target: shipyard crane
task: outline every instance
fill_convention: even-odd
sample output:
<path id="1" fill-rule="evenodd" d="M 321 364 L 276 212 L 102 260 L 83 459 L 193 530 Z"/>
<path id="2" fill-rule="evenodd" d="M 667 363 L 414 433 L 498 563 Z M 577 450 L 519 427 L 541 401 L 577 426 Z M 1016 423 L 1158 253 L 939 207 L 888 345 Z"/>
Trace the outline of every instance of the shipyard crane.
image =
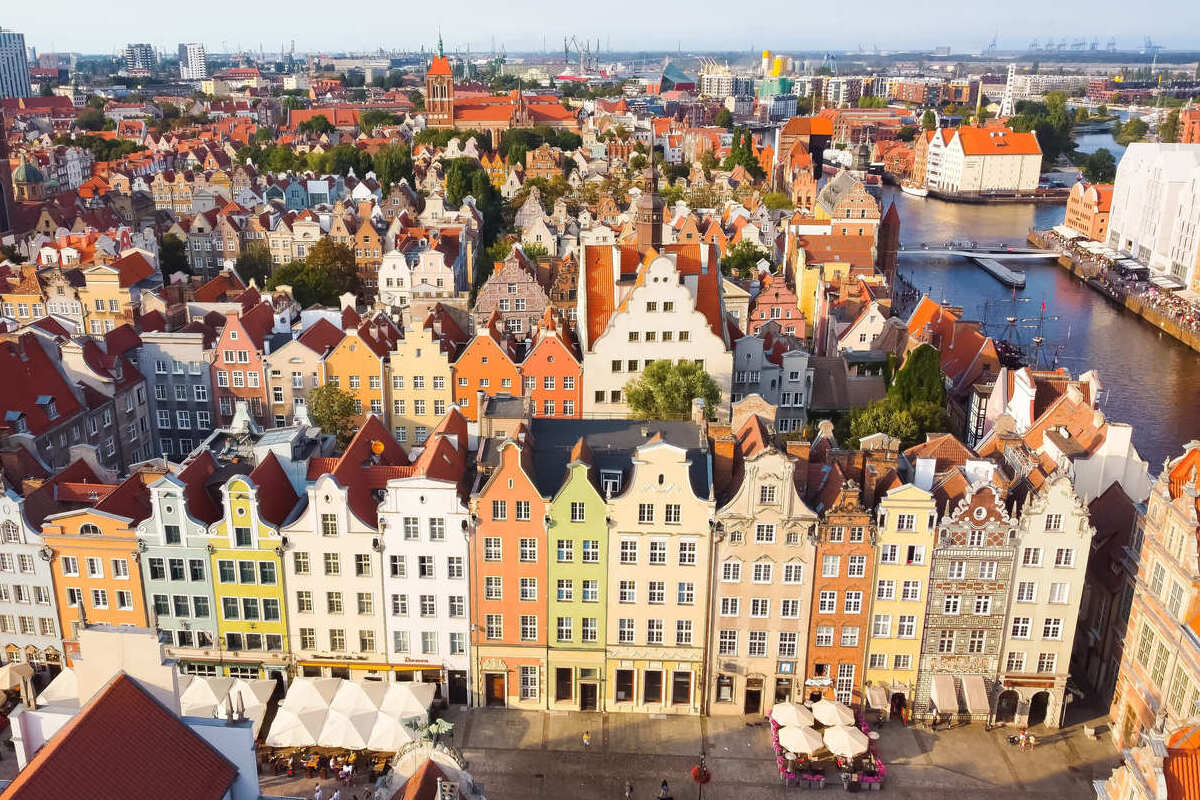
<path id="1" fill-rule="evenodd" d="M 1040 48 L 1040 42 L 1038 38 L 1034 38 L 1029 45 L 1028 49 L 1032 52 L 1037 52 Z"/>
<path id="2" fill-rule="evenodd" d="M 988 56 L 994 55 L 997 49 L 998 29 L 997 27 L 991 40 L 984 50 L 984 54 Z"/>
<path id="3" fill-rule="evenodd" d="M 1107 44 L 1107 48 L 1108 52 L 1117 52 L 1117 43 L 1115 37 L 1110 37 Z"/>

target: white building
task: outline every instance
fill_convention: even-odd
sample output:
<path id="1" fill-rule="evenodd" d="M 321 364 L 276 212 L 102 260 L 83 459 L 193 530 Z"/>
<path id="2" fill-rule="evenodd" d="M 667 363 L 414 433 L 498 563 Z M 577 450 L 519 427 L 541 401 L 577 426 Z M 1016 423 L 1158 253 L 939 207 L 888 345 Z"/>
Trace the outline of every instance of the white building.
<path id="1" fill-rule="evenodd" d="M 1128 147 L 1117 168 L 1108 229 L 1108 245 L 1116 250 L 1125 251 L 1160 275 L 1168 275 L 1194 291 L 1200 287 L 1200 144 L 1154 143 L 1134 143 Z"/>
<path id="2" fill-rule="evenodd" d="M 936 131 L 930 144 L 926 175 L 927 186 L 931 189 L 953 194 L 976 194 L 994 192 L 1031 192 L 1038 187 L 1041 171 L 1042 151 L 1033 132 L 1022 133 L 1003 128 L 979 128 L 964 126 L 957 129 L 944 146 L 939 146 L 945 139 L 942 131 Z"/>
<path id="3" fill-rule="evenodd" d="M 720 409 L 728 408 L 732 379 L 732 344 L 725 319 L 718 256 L 715 247 L 690 244 L 663 245 L 661 254 L 647 261 L 631 246 L 586 245 L 583 249 L 584 274 L 578 297 L 578 315 L 584 358 L 584 415 L 628 415 L 624 386 L 654 360 L 691 360 L 700 364 L 722 390 Z"/>
<path id="4" fill-rule="evenodd" d="M 1089 523 L 1088 510 L 1076 494 L 1066 473 L 1060 472 L 1052 476 L 1023 506 L 1017 528 L 1016 549 L 999 680 L 1008 688 L 997 699 L 997 717 L 1005 717 L 1000 706 L 1016 704 L 1016 723 L 1034 725 L 1042 722 L 1051 729 L 1061 725 L 1071 656 L 1094 528 Z"/>
<path id="5" fill-rule="evenodd" d="M 194 42 L 179 44 L 178 49 L 180 78 L 184 80 L 203 80 L 208 77 L 208 73 L 206 61 L 206 51 L 203 43 Z"/>
<path id="6" fill-rule="evenodd" d="M 438 682 L 440 697 L 454 704 L 468 704 L 471 588 L 468 579 L 472 525 L 461 482 L 467 464 L 467 422 L 455 406 L 425 442 L 425 447 L 413 466 L 387 482 L 378 511 L 384 573 L 382 586 L 388 654 L 397 678 Z"/>

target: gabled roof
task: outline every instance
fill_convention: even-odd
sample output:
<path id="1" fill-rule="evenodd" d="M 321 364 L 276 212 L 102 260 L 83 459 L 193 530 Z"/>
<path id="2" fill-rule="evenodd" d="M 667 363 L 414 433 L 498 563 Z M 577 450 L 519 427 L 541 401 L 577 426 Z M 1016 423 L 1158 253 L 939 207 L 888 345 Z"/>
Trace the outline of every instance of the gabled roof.
<path id="1" fill-rule="evenodd" d="M 276 456 L 272 451 L 248 476 L 257 488 L 257 497 L 260 518 L 277 527 L 285 521 L 298 502 L 299 498 Z"/>
<path id="2" fill-rule="evenodd" d="M 323 355 L 327 348 L 331 349 L 339 343 L 345 336 L 344 332 L 322 317 L 313 324 L 298 337 L 298 341 L 316 353 Z"/>
<path id="3" fill-rule="evenodd" d="M 77 414 L 81 407 L 67 380 L 33 333 L 27 333 L 14 340 L 0 341 L 0 375 L 4 376 L 0 383 L 0 408 L 5 416 L 13 412 L 23 413 L 29 430 L 33 435 L 39 435 Z M 39 401 L 45 398 L 53 398 L 57 414 L 54 418 L 48 417 L 49 405 Z M 14 424 L 0 416 L 0 429 L 9 428 Z"/>
<path id="4" fill-rule="evenodd" d="M 377 416 L 371 414 L 340 456 L 335 459 L 314 459 L 309 463 L 308 480 L 315 480 L 325 473 L 331 474 L 347 491 L 349 508 L 360 520 L 371 526 L 376 525 L 378 500 L 373 496 L 373 492 L 386 486 L 387 480 L 398 476 L 393 468 L 409 466 L 411 462 L 403 447 L 399 445 Z"/>
<path id="5" fill-rule="evenodd" d="M 124 673 L 120 673 L 40 749 L 0 796 L 4 800 L 61 800 L 84 792 L 92 797 L 128 800 L 221 800 L 232 787 L 238 772 L 234 765 Z"/>
<path id="6" fill-rule="evenodd" d="M 449 780 L 444 771 L 432 760 L 426 760 L 396 793 L 392 796 L 391 800 L 450 800 L 445 796 L 438 793 L 439 779 Z M 460 791 L 454 800 L 465 800 L 465 796 Z"/>
<path id="7" fill-rule="evenodd" d="M 111 264 L 111 268 L 118 272 L 120 287 L 127 288 L 149 277 L 155 273 L 155 269 L 140 252 L 134 251 L 120 258 Z"/>

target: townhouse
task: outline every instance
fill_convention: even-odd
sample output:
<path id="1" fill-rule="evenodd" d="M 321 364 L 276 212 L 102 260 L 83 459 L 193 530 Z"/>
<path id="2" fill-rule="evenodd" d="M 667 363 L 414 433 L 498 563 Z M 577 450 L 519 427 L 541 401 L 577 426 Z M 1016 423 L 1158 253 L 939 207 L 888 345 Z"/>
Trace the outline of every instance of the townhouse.
<path id="1" fill-rule="evenodd" d="M 582 399 L 583 385 L 582 363 L 572 330 L 552 308 L 547 308 L 530 339 L 528 352 L 520 365 L 524 396 L 528 396 L 535 418 L 581 418 L 583 407 Z"/>
<path id="2" fill-rule="evenodd" d="M 381 311 L 361 319 L 350 307 L 343 310 L 344 337 L 335 344 L 324 358 L 324 377 L 326 382 L 341 389 L 353 398 L 359 421 L 363 422 L 369 414 L 383 418 L 387 401 L 389 371 L 389 354 L 400 336 L 400 329 Z"/>
<path id="3" fill-rule="evenodd" d="M 487 325 L 493 314 L 498 314 L 504 331 L 521 339 L 528 338 L 535 330 L 550 302 L 547 292 L 538 279 L 538 265 L 527 257 L 520 246 L 514 246 L 504 261 L 496 264 L 492 274 L 478 291 L 472 313 L 478 328 Z"/>
<path id="4" fill-rule="evenodd" d="M 389 427 L 399 443 L 420 443 L 440 422 L 455 399 L 454 364 L 468 342 L 468 338 L 456 321 L 452 312 L 440 304 L 436 304 L 420 324 L 406 326 L 403 335 L 395 341 L 391 354 Z"/>
<path id="5" fill-rule="evenodd" d="M 253 417 L 261 425 L 267 420 L 267 410 L 270 405 L 264 357 L 269 351 L 268 336 L 272 330 L 275 320 L 271 306 L 263 301 L 243 310 L 240 314 L 236 311 L 225 311 L 225 323 L 213 348 L 212 371 L 219 426 L 227 426 L 233 418 L 235 403 L 245 400 Z"/>
<path id="6" fill-rule="evenodd" d="M 212 432 L 215 409 L 212 364 L 217 331 L 202 321 L 196 320 L 173 332 L 142 332 L 136 355 L 139 370 L 146 378 L 150 400 L 154 453 L 172 457 L 178 455 L 181 459 L 191 452 L 195 444 L 205 439 Z"/>
<path id="7" fill-rule="evenodd" d="M 275 427 L 282 427 L 306 409 L 309 395 L 312 391 L 325 383 L 325 358 L 344 337 L 343 331 L 326 319 L 320 318 L 295 337 L 265 355 L 264 360 L 270 397 L 271 416 Z"/>
<path id="8" fill-rule="evenodd" d="M 519 396 L 524 388 L 519 366 L 525 357 L 525 346 L 504 330 L 498 314 L 494 313 L 488 321 L 465 346 L 452 367 L 454 382 L 454 401 L 469 421 L 477 421 L 481 412 L 480 405 L 484 396 L 492 397 L 504 395 Z"/>
<path id="9" fill-rule="evenodd" d="M 806 661 L 812 597 L 814 548 L 818 519 L 797 488 L 796 469 L 807 469 L 807 464 L 798 464 L 777 442 L 763 419 L 751 414 L 737 430 L 721 437 L 713 430 L 714 483 L 723 484 L 717 495 L 716 533 L 710 631 L 707 714 L 766 714 L 776 702 L 803 702 L 806 697 L 801 676 Z"/>
<path id="10" fill-rule="evenodd" d="M 383 564 L 383 610 L 389 663 L 397 680 L 417 679 L 437 684 L 436 697 L 457 705 L 473 704 L 474 668 L 469 647 L 476 596 L 471 569 L 473 522 L 468 504 L 469 476 L 467 422 L 457 409 L 453 408 L 431 433 L 414 465 L 392 470 L 378 508 Z"/>

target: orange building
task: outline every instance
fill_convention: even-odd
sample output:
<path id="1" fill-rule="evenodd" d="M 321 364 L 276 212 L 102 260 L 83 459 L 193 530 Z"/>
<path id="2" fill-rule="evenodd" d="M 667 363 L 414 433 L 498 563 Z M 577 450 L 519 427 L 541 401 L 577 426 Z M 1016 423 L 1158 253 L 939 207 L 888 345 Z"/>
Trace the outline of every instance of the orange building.
<path id="1" fill-rule="evenodd" d="M 571 418 L 578 419 L 582 417 L 582 362 L 574 336 L 558 314 L 548 307 L 533 339 L 532 347 L 520 366 L 525 394 L 531 396 L 534 417 L 542 418 Z"/>
<path id="2" fill-rule="evenodd" d="M 833 464 L 818 495 L 824 516 L 820 525 L 813 570 L 813 606 L 810 620 L 805 681 L 808 698 L 828 697 L 849 705 L 862 703 L 862 680 L 867 640 L 871 632 L 868 626 L 874 576 L 874 555 L 871 512 L 861 505 L 859 487 L 846 479 L 840 465 Z"/>
<path id="3" fill-rule="evenodd" d="M 1065 218 L 1065 225 L 1094 241 L 1102 242 L 1106 239 L 1113 192 L 1113 184 L 1090 184 L 1080 181 L 1072 187 L 1068 200 Z"/>
<path id="4" fill-rule="evenodd" d="M 58 481 L 53 495 L 57 501 L 78 506 L 46 516 L 42 524 L 43 541 L 52 551 L 50 562 L 67 660 L 78 655 L 77 629 L 84 624 L 107 624 L 145 627 L 149 624 L 140 571 L 140 552 L 136 526 L 150 515 L 148 484 L 167 474 L 162 467 L 143 467 L 116 486 L 94 482 L 92 472 L 83 465 L 73 465 L 69 470 L 79 472 L 78 481 Z"/>
<path id="5" fill-rule="evenodd" d="M 1200 108 L 1188 108 L 1180 111 L 1180 118 L 1179 141 L 1182 143 L 1200 143 Z"/>
<path id="6" fill-rule="evenodd" d="M 545 708 L 546 685 L 548 592 L 546 516 L 547 506 L 533 479 L 532 446 L 524 441 L 528 432 L 520 425 L 512 438 L 505 438 L 496 452 L 496 462 L 471 500 L 471 509 L 478 521 L 471 547 L 472 574 L 478 576 L 474 582 L 472 604 L 472 644 L 475 705 Z"/>
<path id="7" fill-rule="evenodd" d="M 468 420 L 478 421 L 478 392 L 491 397 L 500 394 L 521 395 L 523 387 L 520 370 L 524 347 L 502 329 L 499 314 L 495 311 L 491 318 L 466 345 L 461 354 L 451 367 L 454 386 L 454 401 Z"/>

